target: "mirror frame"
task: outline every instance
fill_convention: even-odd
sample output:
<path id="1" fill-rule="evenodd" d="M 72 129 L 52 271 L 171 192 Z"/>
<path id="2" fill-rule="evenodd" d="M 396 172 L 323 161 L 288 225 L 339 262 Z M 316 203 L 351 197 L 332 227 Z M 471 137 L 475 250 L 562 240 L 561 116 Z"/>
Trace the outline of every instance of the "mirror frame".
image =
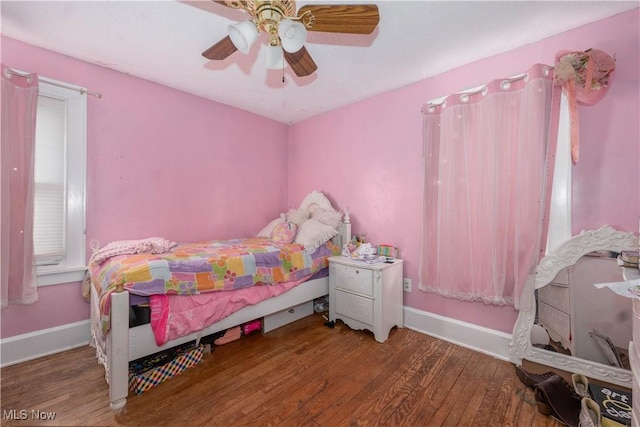
<path id="1" fill-rule="evenodd" d="M 533 362 L 573 373 L 583 374 L 588 377 L 632 389 L 632 372 L 628 370 L 534 347 L 530 340 L 531 331 L 534 323 L 537 304 L 534 291 L 550 283 L 562 269 L 574 265 L 583 256 L 594 251 L 606 250 L 618 252 L 622 250 L 638 250 L 638 238 L 633 233 L 619 231 L 605 224 L 599 230 L 586 230 L 568 240 L 557 249 L 543 258 L 537 266 L 535 280 L 529 280 L 526 284 L 521 296 L 520 311 L 514 327 L 512 338 L 509 348 L 510 361 L 520 367 L 523 359 Z"/>

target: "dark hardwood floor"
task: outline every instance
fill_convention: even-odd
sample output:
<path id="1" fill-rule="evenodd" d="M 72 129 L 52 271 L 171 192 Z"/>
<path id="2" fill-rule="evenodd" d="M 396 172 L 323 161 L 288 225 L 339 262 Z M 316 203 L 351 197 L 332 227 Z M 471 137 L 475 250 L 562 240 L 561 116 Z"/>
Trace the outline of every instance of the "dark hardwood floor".
<path id="1" fill-rule="evenodd" d="M 117 415 L 109 409 L 108 391 L 102 366 L 96 362 L 93 348 L 85 347 L 1 369 L 1 391 L 2 425 L 13 426 L 39 425 L 128 426 L 184 426 L 193 425 L 226 426 L 246 425 L 257 426 L 281 425 L 288 426 L 512 426 L 516 427 L 537 426 L 559 427 L 560 423 L 537 412 L 533 391 L 525 387 L 517 378 L 512 364 L 406 329 L 394 329 L 386 343 L 377 343 L 370 332 L 351 330 L 340 321 L 333 330 L 325 327 L 323 318 L 316 314 L 266 334 L 252 335 L 214 349 L 201 363 L 142 395 L 130 395 L 125 410 Z M 33 413 L 55 414 L 54 420 L 37 420 Z"/>

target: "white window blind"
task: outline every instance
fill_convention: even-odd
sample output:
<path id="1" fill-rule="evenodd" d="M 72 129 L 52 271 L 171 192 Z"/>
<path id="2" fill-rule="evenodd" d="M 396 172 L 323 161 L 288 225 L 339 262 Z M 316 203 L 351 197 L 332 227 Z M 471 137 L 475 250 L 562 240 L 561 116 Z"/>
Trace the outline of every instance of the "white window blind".
<path id="1" fill-rule="evenodd" d="M 77 88 L 62 82 L 40 80 L 36 126 L 36 139 L 34 177 L 35 184 L 34 219 L 34 244 L 38 281 L 39 286 L 81 281 L 86 270 L 85 253 L 86 165 L 86 113 L 87 105 L 86 96 Z"/>
<path id="2" fill-rule="evenodd" d="M 57 265 L 64 259 L 65 247 L 65 202 L 66 198 L 65 181 L 66 121 L 66 100 L 40 94 L 38 98 L 36 132 L 35 168 L 34 241 L 36 265 Z"/>

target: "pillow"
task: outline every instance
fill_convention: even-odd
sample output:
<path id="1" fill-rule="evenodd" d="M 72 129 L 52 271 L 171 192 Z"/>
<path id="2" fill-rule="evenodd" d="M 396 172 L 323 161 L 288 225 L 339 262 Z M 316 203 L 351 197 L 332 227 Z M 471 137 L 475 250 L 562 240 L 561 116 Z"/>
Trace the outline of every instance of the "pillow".
<path id="1" fill-rule="evenodd" d="M 259 232 L 256 236 L 258 237 L 271 238 L 271 234 L 276 226 L 278 225 L 286 222 L 284 213 L 281 213 L 279 218 L 276 219 L 272 221 Z"/>
<path id="2" fill-rule="evenodd" d="M 294 240 L 298 226 L 291 222 L 284 222 L 276 225 L 271 234 L 271 240 L 277 243 L 290 243 Z"/>
<path id="3" fill-rule="evenodd" d="M 328 225 L 337 230 L 341 223 L 342 217 L 342 213 L 332 210 L 328 210 L 320 207 L 313 210 L 311 217 L 312 218 L 316 219 L 322 223 Z"/>
<path id="4" fill-rule="evenodd" d="M 292 209 L 287 212 L 286 217 L 286 222 L 291 222 L 297 225 L 297 226 L 301 226 L 305 221 L 309 219 L 310 214 L 308 210 L 304 209 Z"/>
<path id="5" fill-rule="evenodd" d="M 313 204 L 317 204 L 322 208 L 329 210 L 335 210 L 326 196 L 321 192 L 313 191 L 307 195 L 303 200 L 300 205 L 300 209 L 309 209 L 309 205 Z"/>
<path id="6" fill-rule="evenodd" d="M 299 228 L 294 243 L 303 244 L 308 253 L 316 252 L 317 248 L 338 234 L 338 233 L 335 229 L 328 225 L 324 224 L 316 219 L 312 218 L 304 222 Z"/>

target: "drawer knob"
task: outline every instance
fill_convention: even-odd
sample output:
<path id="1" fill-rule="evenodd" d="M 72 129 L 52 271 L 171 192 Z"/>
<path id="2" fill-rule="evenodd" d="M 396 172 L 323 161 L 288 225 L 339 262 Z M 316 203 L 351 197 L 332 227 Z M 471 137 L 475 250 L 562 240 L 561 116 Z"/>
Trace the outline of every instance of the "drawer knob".
<path id="1" fill-rule="evenodd" d="M 295 313 L 295 309 L 291 308 L 287 311 L 291 314 Z"/>

